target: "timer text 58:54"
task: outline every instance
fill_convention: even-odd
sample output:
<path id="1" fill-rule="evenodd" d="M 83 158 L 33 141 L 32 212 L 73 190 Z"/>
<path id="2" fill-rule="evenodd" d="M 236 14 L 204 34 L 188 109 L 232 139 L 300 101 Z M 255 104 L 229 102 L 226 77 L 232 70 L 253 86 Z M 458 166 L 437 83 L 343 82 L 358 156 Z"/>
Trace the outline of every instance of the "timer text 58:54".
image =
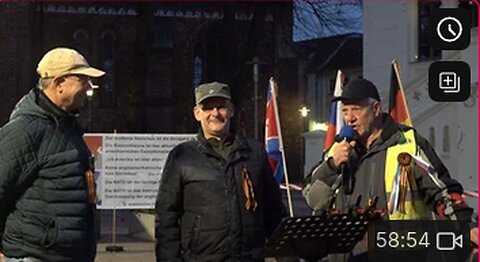
<path id="1" fill-rule="evenodd" d="M 428 238 L 428 232 L 403 232 L 405 233 L 391 232 L 389 233 L 384 231 L 376 232 L 376 246 L 379 248 L 406 248 L 404 247 L 411 248 L 427 248 L 430 244 Z"/>

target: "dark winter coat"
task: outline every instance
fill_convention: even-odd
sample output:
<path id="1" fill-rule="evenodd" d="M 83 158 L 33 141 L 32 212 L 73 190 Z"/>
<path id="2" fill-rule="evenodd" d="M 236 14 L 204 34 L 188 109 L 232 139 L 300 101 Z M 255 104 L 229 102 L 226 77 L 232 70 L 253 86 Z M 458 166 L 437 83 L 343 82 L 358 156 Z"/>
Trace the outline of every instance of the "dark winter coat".
<path id="1" fill-rule="evenodd" d="M 378 197 L 377 209 L 381 209 L 387 214 L 385 218 L 388 219 L 387 204 L 387 197 L 385 187 L 385 166 L 387 149 L 401 142 L 403 138 L 402 133 L 412 128 L 410 127 L 397 125 L 389 115 L 383 113 L 384 121 L 383 130 L 381 136 L 373 142 L 369 149 L 358 146 L 352 156 L 350 162 L 350 174 L 354 180 L 353 193 L 350 195 L 345 195 L 343 186 L 340 184 L 335 204 L 335 208 L 345 213 L 351 208 L 355 207 L 355 202 L 358 195 L 362 195 L 360 207 L 366 207 L 369 200 Z M 463 188 L 459 183 L 450 177 L 448 170 L 443 164 L 428 141 L 415 131 L 415 138 L 417 145 L 438 173 L 438 177 L 447 189 L 449 193 L 454 192 L 463 193 Z M 424 202 L 431 211 L 435 211 L 434 207 L 443 197 L 441 193 L 444 188 L 439 188 L 429 177 L 425 172 L 417 167 L 415 167 L 415 176 L 416 182 L 422 194 Z M 331 161 L 323 161 L 313 168 L 311 173 L 305 180 L 307 186 L 304 191 L 304 195 L 308 199 L 313 191 L 308 192 L 308 186 L 318 180 L 323 182 L 331 188 L 342 171 L 333 165 Z M 348 254 L 329 255 L 329 261 L 333 262 L 340 261 L 367 261 L 366 246 L 365 242 L 361 241 L 355 247 L 352 253 L 353 257 Z M 469 220 L 471 213 L 471 209 L 467 208 L 456 214 L 461 216 L 462 220 Z M 312 199 L 310 199 L 312 206 L 316 206 Z"/>
<path id="2" fill-rule="evenodd" d="M 82 138 L 82 133 L 78 126 L 75 115 L 61 109 L 52 103 L 38 88 L 34 88 L 16 105 L 9 122 L 0 130 L 0 230 L 1 248 L 7 257 L 34 257 L 48 262 L 63 261 L 93 261 L 96 250 L 96 238 L 94 232 L 93 206 L 89 205 L 85 174 L 90 169 L 89 162 L 90 153 Z"/>
<path id="3" fill-rule="evenodd" d="M 162 176 L 156 203 L 156 253 L 157 261 L 254 261 L 258 260 L 260 251 L 268 237 L 286 214 L 284 206 L 282 202 L 278 185 L 275 181 L 267 161 L 264 148 L 254 141 L 235 136 L 230 154 L 227 161 L 206 142 L 200 133 L 196 140 L 180 144 L 170 152 Z M 246 199 L 242 186 L 242 167 L 246 167 L 254 189 L 255 198 L 258 203 L 256 211 L 250 211 L 245 208 Z"/>
<path id="4" fill-rule="evenodd" d="M 350 173 L 355 181 L 352 195 L 348 198 L 344 195 L 343 186 L 341 186 L 336 201 L 336 208 L 345 211 L 354 206 L 356 200 L 356 196 L 361 195 L 362 199 L 361 206 L 366 206 L 369 200 L 378 197 L 378 201 L 377 208 L 386 210 L 387 204 L 384 175 L 386 155 L 388 148 L 397 144 L 403 139 L 401 133 L 411 128 L 397 125 L 391 117 L 384 113 L 384 124 L 381 136 L 372 144 L 368 150 L 358 146 L 350 164 L 351 168 Z M 447 169 L 443 164 L 428 141 L 416 132 L 414 132 L 417 146 L 422 150 L 426 157 L 438 173 L 438 177 L 448 188 L 448 192 L 463 192 L 463 188 L 458 182 L 451 178 Z M 441 189 L 429 177 L 424 171 L 416 167 L 415 174 L 417 184 L 423 194 L 424 200 L 433 212 L 433 205 L 442 198 Z M 322 181 L 331 187 L 341 171 L 336 169 L 327 160 L 318 166 L 313 168 L 313 172 L 306 179 L 307 184 L 312 183 L 317 179 Z"/>

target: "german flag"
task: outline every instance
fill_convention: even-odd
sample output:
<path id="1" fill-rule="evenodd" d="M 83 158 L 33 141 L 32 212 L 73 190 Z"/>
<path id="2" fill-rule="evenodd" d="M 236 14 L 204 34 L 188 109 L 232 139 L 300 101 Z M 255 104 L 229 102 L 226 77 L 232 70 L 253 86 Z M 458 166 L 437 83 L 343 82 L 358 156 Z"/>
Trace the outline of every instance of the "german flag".
<path id="1" fill-rule="evenodd" d="M 403 85 L 401 79 L 400 68 L 398 62 L 395 60 L 392 61 L 391 78 L 389 98 L 389 113 L 392 117 L 397 123 L 406 125 L 412 127 L 412 123 L 405 97 L 403 89 Z"/>

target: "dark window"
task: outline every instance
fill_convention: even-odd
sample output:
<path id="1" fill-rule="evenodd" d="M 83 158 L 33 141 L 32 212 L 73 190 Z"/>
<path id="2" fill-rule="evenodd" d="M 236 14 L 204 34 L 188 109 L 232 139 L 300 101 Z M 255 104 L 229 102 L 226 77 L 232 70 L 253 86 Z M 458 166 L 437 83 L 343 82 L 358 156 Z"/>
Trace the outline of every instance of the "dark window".
<path id="1" fill-rule="evenodd" d="M 101 36 L 102 49 L 101 50 L 102 57 L 101 58 L 101 67 L 106 73 L 102 78 L 102 84 L 100 89 L 101 95 L 101 102 L 103 107 L 115 107 L 116 103 L 116 99 L 114 81 L 114 76 L 115 61 L 114 57 L 115 51 L 115 34 L 110 30 L 105 30 Z"/>
<path id="2" fill-rule="evenodd" d="M 169 21 L 163 20 L 164 19 L 160 19 L 155 22 L 154 27 L 153 49 L 154 48 L 173 48 L 172 25 L 173 24 Z"/>
<path id="3" fill-rule="evenodd" d="M 319 120 L 322 122 L 328 122 L 332 103 L 330 102 L 333 98 L 333 96 L 335 88 L 335 84 L 336 80 L 335 77 L 331 77 L 333 78 L 328 79 L 328 87 L 323 89 L 321 101 L 320 110 L 321 113 L 319 114 L 320 118 Z"/>
<path id="4" fill-rule="evenodd" d="M 197 56 L 194 60 L 193 63 L 193 86 L 194 88 L 201 84 L 202 82 L 202 69 L 203 71 L 202 64 L 202 60 L 201 58 Z"/>
<path id="5" fill-rule="evenodd" d="M 145 89 L 146 95 L 146 100 L 150 106 L 156 106 L 162 104 L 169 104 L 172 102 L 173 90 L 172 86 L 173 84 L 173 62 L 171 58 L 167 55 L 159 54 L 154 52 L 149 59 L 147 88 Z"/>
<path id="6" fill-rule="evenodd" d="M 89 37 L 88 32 L 84 29 L 77 29 L 73 34 L 73 44 L 74 48 L 84 56 L 87 60 L 88 61 L 90 61 L 89 52 Z"/>
<path id="7" fill-rule="evenodd" d="M 459 8 L 464 9 L 465 9 L 469 12 L 471 20 L 471 27 L 474 28 L 478 27 L 478 8 L 476 4 L 472 1 L 465 0 L 461 0 L 460 2 L 459 0 Z"/>
<path id="8" fill-rule="evenodd" d="M 418 4 L 418 49 L 417 60 L 426 60 L 437 59 L 441 58 L 441 50 L 435 50 L 431 47 L 428 35 L 428 22 L 429 16 L 433 10 L 440 8 L 441 2 L 439 1 L 419 1 Z"/>
<path id="9" fill-rule="evenodd" d="M 329 87 L 327 95 L 328 98 L 331 99 L 333 98 L 333 96 L 335 89 L 336 80 L 335 78 L 331 78 L 330 80 L 329 78 Z"/>

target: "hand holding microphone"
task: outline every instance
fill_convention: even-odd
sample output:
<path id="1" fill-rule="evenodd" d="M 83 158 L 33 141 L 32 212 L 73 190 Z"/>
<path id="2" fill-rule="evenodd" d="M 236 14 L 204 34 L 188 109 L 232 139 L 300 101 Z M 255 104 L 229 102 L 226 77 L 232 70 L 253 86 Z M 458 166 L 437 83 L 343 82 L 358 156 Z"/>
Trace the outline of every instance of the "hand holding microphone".
<path id="1" fill-rule="evenodd" d="M 356 141 L 354 141 L 356 134 L 355 130 L 350 126 L 346 125 L 341 128 L 340 133 L 336 136 L 335 141 L 339 144 L 334 148 L 333 157 L 333 164 L 338 167 L 339 167 L 343 164 L 348 162 L 356 144 Z"/>
<path id="2" fill-rule="evenodd" d="M 356 143 L 354 140 L 356 136 L 355 130 L 349 125 L 344 125 L 341 129 L 339 133 L 336 138 L 336 140 L 338 143 L 334 149 L 333 156 L 333 162 L 337 167 L 341 167 L 341 171 L 343 178 L 343 182 L 344 190 L 345 194 L 352 194 L 353 190 L 354 178 L 349 169 L 349 164 L 348 164 L 354 150 Z"/>

